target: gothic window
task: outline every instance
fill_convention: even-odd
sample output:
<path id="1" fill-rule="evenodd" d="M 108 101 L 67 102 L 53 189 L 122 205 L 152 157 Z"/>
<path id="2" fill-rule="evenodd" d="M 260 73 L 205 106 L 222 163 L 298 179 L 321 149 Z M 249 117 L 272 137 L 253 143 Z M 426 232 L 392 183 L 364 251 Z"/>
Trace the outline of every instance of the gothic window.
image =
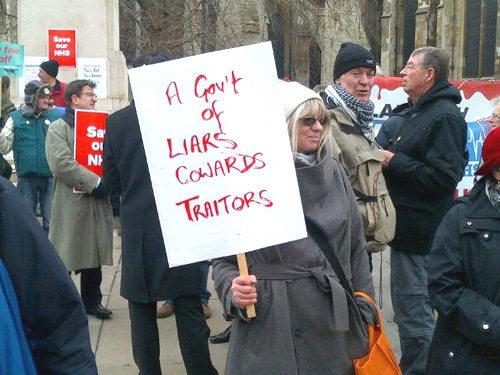
<path id="1" fill-rule="evenodd" d="M 269 28 L 268 37 L 272 44 L 273 51 L 276 65 L 277 73 L 279 78 L 283 78 L 290 75 L 288 69 L 285 69 L 285 22 L 282 16 L 279 12 L 275 12 L 270 19 L 270 23 Z"/>
<path id="2" fill-rule="evenodd" d="M 464 63 L 464 71 L 463 76 L 467 78 L 494 77 L 496 37 L 497 17 L 497 0 L 467 0 L 466 4 L 465 21 Z"/>
<path id="3" fill-rule="evenodd" d="M 415 48 L 415 30 L 416 18 L 415 14 L 418 9 L 418 0 L 409 0 L 404 3 L 404 19 L 403 42 L 403 66 L 406 62 Z"/>
<path id="4" fill-rule="evenodd" d="M 317 85 L 321 84 L 321 67 L 322 53 L 320 48 L 315 38 L 311 38 L 309 44 L 309 87 L 313 88 Z"/>

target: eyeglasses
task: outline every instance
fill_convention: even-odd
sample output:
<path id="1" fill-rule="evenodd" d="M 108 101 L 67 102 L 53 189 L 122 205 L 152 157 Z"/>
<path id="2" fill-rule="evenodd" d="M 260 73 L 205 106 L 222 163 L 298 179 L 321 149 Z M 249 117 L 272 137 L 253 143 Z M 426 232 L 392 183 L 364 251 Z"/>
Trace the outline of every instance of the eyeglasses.
<path id="1" fill-rule="evenodd" d="M 79 96 L 86 96 L 90 98 L 96 98 L 97 100 L 97 95 L 95 93 L 85 92 L 87 93 L 83 93 Z"/>
<path id="2" fill-rule="evenodd" d="M 319 121 L 322 126 L 323 126 L 328 122 L 327 118 L 324 117 L 320 119 L 317 119 L 313 117 L 305 117 L 307 118 L 302 118 L 301 120 L 305 126 L 312 126 L 317 122 L 315 121 Z"/>
<path id="3" fill-rule="evenodd" d="M 493 114 L 490 116 L 490 120 L 495 121 L 500 121 L 500 116 L 495 114 Z"/>

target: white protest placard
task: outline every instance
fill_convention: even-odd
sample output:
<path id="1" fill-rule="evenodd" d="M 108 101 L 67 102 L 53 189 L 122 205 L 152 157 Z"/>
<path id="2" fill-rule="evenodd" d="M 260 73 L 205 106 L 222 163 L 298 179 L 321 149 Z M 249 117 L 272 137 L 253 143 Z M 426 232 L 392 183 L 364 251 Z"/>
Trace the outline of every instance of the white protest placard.
<path id="1" fill-rule="evenodd" d="M 98 98 L 107 98 L 108 95 L 107 90 L 108 77 L 107 70 L 107 58 L 77 58 L 77 73 L 78 79 L 82 79 L 89 80 L 96 84 L 94 91 Z"/>
<path id="2" fill-rule="evenodd" d="M 23 76 L 19 78 L 19 97 L 24 97 L 24 89 L 26 84 L 34 80 L 38 81 L 40 80 L 38 76 L 39 71 L 39 67 L 42 62 L 48 61 L 47 57 L 33 56 L 25 56 L 24 65 Z"/>
<path id="3" fill-rule="evenodd" d="M 267 42 L 131 69 L 129 74 L 168 258 L 170 266 L 177 266 L 207 259 L 236 254 L 307 237 L 283 107 L 279 95 L 278 84 L 271 44 Z"/>

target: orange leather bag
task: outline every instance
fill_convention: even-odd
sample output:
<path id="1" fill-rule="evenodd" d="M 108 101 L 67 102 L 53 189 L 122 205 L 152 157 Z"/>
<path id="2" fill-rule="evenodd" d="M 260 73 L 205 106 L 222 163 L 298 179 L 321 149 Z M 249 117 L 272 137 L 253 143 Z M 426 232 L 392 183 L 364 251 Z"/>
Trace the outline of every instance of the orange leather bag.
<path id="1" fill-rule="evenodd" d="M 339 282 L 350 296 L 354 299 L 355 295 L 361 296 L 374 304 L 378 315 L 378 326 L 368 325 L 369 338 L 368 345 L 368 355 L 359 359 L 354 359 L 355 375 L 403 375 L 388 340 L 383 330 L 382 319 L 380 311 L 372 298 L 363 292 L 353 292 L 351 287 L 337 258 L 320 229 L 305 215 L 306 226 L 308 233 L 316 242 L 329 262 L 339 278 Z"/>
<path id="2" fill-rule="evenodd" d="M 368 354 L 362 358 L 354 360 L 355 375 L 402 375 L 400 367 L 385 333 L 383 329 L 382 319 L 380 311 L 375 303 L 370 296 L 362 292 L 354 292 L 355 295 L 361 296 L 372 302 L 377 310 L 378 314 L 378 326 L 368 325 L 369 340 L 368 343 Z"/>

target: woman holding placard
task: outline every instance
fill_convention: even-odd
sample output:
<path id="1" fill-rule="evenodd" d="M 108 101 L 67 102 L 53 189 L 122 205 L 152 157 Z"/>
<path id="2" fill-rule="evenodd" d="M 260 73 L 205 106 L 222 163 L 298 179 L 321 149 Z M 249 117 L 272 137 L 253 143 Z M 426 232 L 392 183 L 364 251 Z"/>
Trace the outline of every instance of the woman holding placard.
<path id="1" fill-rule="evenodd" d="M 374 296 L 373 282 L 369 269 L 362 223 L 356 201 L 343 167 L 329 156 L 328 149 L 332 141 L 328 114 L 319 96 L 311 90 L 295 82 L 279 82 L 286 115 L 304 213 L 309 232 L 318 235 L 252 252 L 247 254 L 250 276 L 240 276 L 235 257 L 229 257 L 213 261 L 215 286 L 226 315 L 234 319 L 226 368 L 226 375 L 275 374 L 342 375 L 353 374 L 353 359 L 367 355 L 368 335 L 364 321 L 373 322 L 374 311 L 367 300 L 356 303 L 340 282 L 338 277 L 323 252 L 325 248 L 333 251 L 352 289 Z M 244 308 L 256 303 L 257 318 L 248 319 Z"/>

